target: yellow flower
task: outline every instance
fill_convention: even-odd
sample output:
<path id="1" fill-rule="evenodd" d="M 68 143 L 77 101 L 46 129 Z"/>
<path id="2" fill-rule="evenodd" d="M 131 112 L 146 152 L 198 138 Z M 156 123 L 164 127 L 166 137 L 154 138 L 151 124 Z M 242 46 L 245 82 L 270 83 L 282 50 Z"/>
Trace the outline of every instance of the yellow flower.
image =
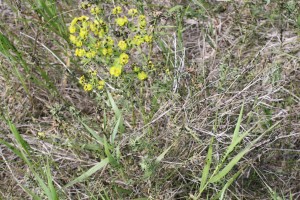
<path id="1" fill-rule="evenodd" d="M 118 45 L 121 50 L 123 51 L 127 49 L 127 43 L 125 41 L 121 40 L 122 41 L 119 41 Z"/>
<path id="2" fill-rule="evenodd" d="M 87 29 L 89 26 L 91 22 L 87 21 L 83 21 L 82 24 L 82 28 Z"/>
<path id="3" fill-rule="evenodd" d="M 140 72 L 139 72 L 137 76 L 139 80 L 143 81 L 144 80 L 148 78 L 147 74 L 143 71 L 142 71 Z"/>
<path id="4" fill-rule="evenodd" d="M 102 49 L 102 53 L 105 57 L 106 56 L 108 52 L 109 51 L 105 48 Z"/>
<path id="5" fill-rule="evenodd" d="M 82 2 L 80 7 L 83 9 L 86 9 L 92 5 L 86 1 L 84 2 Z"/>
<path id="6" fill-rule="evenodd" d="M 123 65 L 127 64 L 129 60 L 129 56 L 125 53 L 122 53 L 119 58 L 119 61 L 121 65 Z"/>
<path id="7" fill-rule="evenodd" d="M 120 17 L 115 20 L 117 25 L 121 26 L 121 27 L 127 24 L 128 22 L 128 20 L 126 16 L 122 18 Z"/>
<path id="8" fill-rule="evenodd" d="M 87 91 L 91 91 L 93 88 L 92 84 L 88 83 L 84 84 L 84 90 Z"/>
<path id="9" fill-rule="evenodd" d="M 89 70 L 90 75 L 92 76 L 96 76 L 97 75 L 97 71 L 93 70 Z"/>
<path id="10" fill-rule="evenodd" d="M 99 49 L 101 46 L 101 41 L 97 41 L 94 45 L 94 47 L 95 49 Z"/>
<path id="11" fill-rule="evenodd" d="M 100 8 L 95 6 L 93 6 L 90 11 L 90 12 L 92 15 L 96 15 L 100 13 Z"/>
<path id="12" fill-rule="evenodd" d="M 144 41 L 148 43 L 151 43 L 152 41 L 152 36 L 146 35 L 144 37 Z"/>
<path id="13" fill-rule="evenodd" d="M 140 71 L 140 67 L 135 66 L 133 70 L 135 73 L 136 71 L 136 73 Z"/>
<path id="14" fill-rule="evenodd" d="M 96 56 L 96 52 L 94 51 L 90 51 L 86 53 L 86 57 L 89 58 L 94 58 Z"/>
<path id="15" fill-rule="evenodd" d="M 70 34 L 69 39 L 73 44 L 76 44 L 77 41 L 76 36 L 72 35 L 71 36 Z"/>
<path id="16" fill-rule="evenodd" d="M 139 21 L 141 21 L 146 20 L 146 19 L 145 15 L 140 15 L 139 17 Z"/>
<path id="17" fill-rule="evenodd" d="M 103 38 L 105 34 L 105 33 L 104 29 L 100 29 L 98 32 L 98 34 L 99 38 Z"/>
<path id="18" fill-rule="evenodd" d="M 107 54 L 111 56 L 113 53 L 113 49 L 112 48 L 108 48 L 107 50 Z"/>
<path id="19" fill-rule="evenodd" d="M 137 9 L 129 9 L 128 11 L 128 15 L 132 16 L 136 16 L 137 12 L 138 13 Z"/>
<path id="20" fill-rule="evenodd" d="M 90 30 L 96 35 L 98 31 L 98 28 L 96 24 L 92 22 L 90 24 Z"/>
<path id="21" fill-rule="evenodd" d="M 69 32 L 72 34 L 76 32 L 76 28 L 75 25 L 70 25 L 69 28 Z"/>
<path id="22" fill-rule="evenodd" d="M 109 46 L 113 46 L 114 44 L 114 39 L 113 41 L 112 37 L 108 36 L 106 39 L 107 43 Z"/>
<path id="23" fill-rule="evenodd" d="M 79 83 L 82 85 L 85 84 L 85 76 L 83 74 L 79 79 Z"/>
<path id="24" fill-rule="evenodd" d="M 140 29 L 145 29 L 147 24 L 146 21 L 140 21 L 139 24 Z"/>
<path id="25" fill-rule="evenodd" d="M 104 80 L 100 80 L 99 82 L 98 80 L 98 89 L 101 90 L 103 89 L 105 85 L 105 81 Z"/>
<path id="26" fill-rule="evenodd" d="M 112 76 L 119 77 L 120 76 L 122 72 L 121 67 L 118 67 L 114 66 L 110 68 L 110 73 Z"/>
<path id="27" fill-rule="evenodd" d="M 71 25 L 71 26 L 75 26 L 78 21 L 78 18 L 76 17 L 72 20 Z"/>
<path id="28" fill-rule="evenodd" d="M 82 39 L 86 39 L 86 38 L 88 35 L 88 30 L 85 28 L 81 28 L 80 30 L 79 37 Z"/>
<path id="29" fill-rule="evenodd" d="M 37 134 L 40 139 L 44 139 L 46 137 L 45 132 L 38 132 Z"/>
<path id="30" fill-rule="evenodd" d="M 139 26 L 142 30 L 143 29 L 145 28 L 147 24 L 145 15 L 140 15 L 139 18 Z"/>
<path id="31" fill-rule="evenodd" d="M 77 40 L 75 45 L 78 47 L 82 47 L 83 44 L 82 41 L 78 40 L 78 42 Z"/>
<path id="32" fill-rule="evenodd" d="M 86 21 L 90 18 L 88 17 L 83 15 L 77 19 L 80 21 Z"/>
<path id="33" fill-rule="evenodd" d="M 154 68 L 154 65 L 150 59 L 148 62 L 148 67 L 150 68 Z"/>
<path id="34" fill-rule="evenodd" d="M 75 56 L 81 57 L 85 56 L 86 52 L 85 49 L 78 49 L 78 47 L 75 51 Z"/>
<path id="35" fill-rule="evenodd" d="M 135 45 L 139 46 L 144 42 L 144 38 L 143 37 L 139 35 L 135 35 L 133 39 L 132 40 L 132 44 Z"/>
<path id="36" fill-rule="evenodd" d="M 122 8 L 119 6 L 116 7 L 112 9 L 112 14 L 114 14 L 114 15 L 122 13 Z"/>

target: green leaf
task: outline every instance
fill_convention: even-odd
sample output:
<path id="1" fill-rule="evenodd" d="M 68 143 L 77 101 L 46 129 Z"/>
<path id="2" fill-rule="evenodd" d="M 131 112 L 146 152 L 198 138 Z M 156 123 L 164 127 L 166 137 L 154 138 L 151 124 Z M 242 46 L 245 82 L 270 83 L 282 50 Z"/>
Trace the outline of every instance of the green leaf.
<path id="1" fill-rule="evenodd" d="M 77 183 L 84 181 L 89 177 L 107 165 L 109 162 L 108 158 L 103 159 L 101 162 L 98 163 L 87 171 L 85 172 L 80 176 L 70 182 L 66 185 L 63 187 L 65 188 L 69 187 Z"/>
<path id="2" fill-rule="evenodd" d="M 110 151 L 110 146 L 105 136 L 104 139 L 104 144 L 103 142 L 104 146 L 104 150 L 106 155 L 108 159 L 110 164 L 115 167 L 118 166 L 118 162 L 117 161 L 112 155 Z"/>
<path id="3" fill-rule="evenodd" d="M 11 131 L 13 134 L 16 140 L 21 146 L 25 151 L 28 155 L 29 153 L 30 148 L 27 142 L 25 141 L 17 130 L 14 124 L 9 120 L 7 121 Z"/>
<path id="4" fill-rule="evenodd" d="M 226 183 L 222 189 L 217 195 L 212 198 L 212 199 L 216 199 L 219 198 L 219 200 L 225 199 L 224 198 L 224 196 L 226 191 L 229 187 L 237 178 L 241 173 L 243 169 L 243 168 L 241 169 L 230 178 Z"/>
<path id="5" fill-rule="evenodd" d="M 243 104 L 241 108 L 237 123 L 233 134 L 232 143 L 234 143 L 237 139 L 239 135 L 239 132 L 242 119 L 244 104 Z"/>
<path id="6" fill-rule="evenodd" d="M 51 174 L 49 163 L 48 159 L 47 161 L 46 172 L 48 182 L 48 186 L 50 190 L 51 194 L 51 200 L 58 200 L 58 198 L 56 190 L 53 184 L 53 180 Z"/>
<path id="7" fill-rule="evenodd" d="M 157 163 L 161 162 L 164 157 L 167 153 L 172 147 L 174 145 L 172 145 L 169 147 L 160 154 L 156 159 L 156 163 Z"/>
<path id="8" fill-rule="evenodd" d="M 80 119 L 79 120 L 89 133 L 96 139 L 99 144 L 103 145 L 103 138 L 102 138 L 92 129 L 87 125 Z"/>
<path id="9" fill-rule="evenodd" d="M 267 130 L 256 139 L 252 142 L 245 148 L 239 153 L 224 167 L 222 171 L 221 171 L 210 179 L 209 182 L 212 183 L 220 181 L 223 177 L 229 173 L 230 171 L 239 161 L 246 153 L 250 151 L 250 150 L 265 134 L 271 130 L 281 122 L 278 122 L 275 124 Z"/>
<path id="10" fill-rule="evenodd" d="M 204 191 L 205 187 L 207 184 L 207 179 L 209 174 L 210 166 L 212 162 L 213 143 L 214 139 L 212 137 L 211 142 L 207 153 L 206 160 L 206 161 L 202 174 L 200 189 L 200 194 L 197 196 L 200 196 L 203 191 Z"/>
<path id="11" fill-rule="evenodd" d="M 108 90 L 107 92 L 109 100 L 110 103 L 115 114 L 116 120 L 116 125 L 115 125 L 111 135 L 110 138 L 110 142 L 113 144 L 115 140 L 116 136 L 116 135 L 119 129 L 122 133 L 124 131 L 123 120 L 121 111 L 120 111 L 115 102 L 110 92 Z"/>

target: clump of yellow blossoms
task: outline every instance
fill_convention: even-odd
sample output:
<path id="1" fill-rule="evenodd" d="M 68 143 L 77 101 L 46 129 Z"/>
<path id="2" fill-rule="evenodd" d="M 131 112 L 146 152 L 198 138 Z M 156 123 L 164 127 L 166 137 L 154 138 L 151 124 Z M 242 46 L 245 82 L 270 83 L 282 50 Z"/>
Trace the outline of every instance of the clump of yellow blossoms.
<path id="1" fill-rule="evenodd" d="M 90 15 L 89 16 L 83 15 L 79 17 L 75 17 L 71 22 L 69 26 L 69 30 L 70 34 L 69 39 L 75 48 L 74 55 L 79 58 L 84 66 L 88 66 L 87 63 L 96 63 L 98 73 L 96 71 L 92 73 L 86 73 L 90 75 L 84 75 L 79 78 L 79 84 L 82 85 L 83 89 L 88 92 L 96 89 L 101 90 L 105 87 L 105 81 L 98 78 L 98 74 L 106 80 L 110 77 L 117 77 L 133 74 L 138 80 L 143 81 L 148 78 L 148 72 L 152 68 L 139 67 L 137 66 L 133 67 L 131 59 L 135 59 L 129 55 L 137 55 L 138 49 L 145 48 L 152 43 L 152 34 L 148 32 L 146 16 L 139 14 L 138 9 L 132 8 L 124 12 L 121 6 L 113 7 L 109 18 L 103 9 L 86 1 L 81 4 L 80 8 L 89 11 Z M 139 56 L 143 59 L 136 58 L 142 66 L 143 60 L 147 56 Z M 87 69 L 82 69 L 86 72 L 89 70 Z"/>
<path id="2" fill-rule="evenodd" d="M 119 41 L 118 46 L 122 51 L 126 50 L 127 46 L 127 44 L 124 40 L 120 40 L 122 41 Z"/>
<path id="3" fill-rule="evenodd" d="M 117 18 L 116 20 L 116 24 L 120 26 L 121 27 L 127 24 L 128 22 L 128 20 L 126 16 L 122 18 L 122 17 Z"/>
<path id="4" fill-rule="evenodd" d="M 97 76 L 97 72 L 92 70 L 89 70 L 89 75 L 82 75 L 79 79 L 79 84 L 82 85 L 84 90 L 88 92 L 93 90 L 94 89 L 103 90 L 103 89 L 105 85 L 105 81 L 103 80 L 98 80 Z M 87 76 L 88 80 L 86 78 Z"/>
<path id="5" fill-rule="evenodd" d="M 144 71 L 142 71 L 137 74 L 139 75 L 137 75 L 139 80 L 143 80 L 147 79 L 148 76 L 147 75 Z"/>
<path id="6" fill-rule="evenodd" d="M 122 71 L 121 67 L 119 66 L 112 66 L 110 69 L 110 73 L 112 76 L 119 77 L 121 75 Z"/>
<path id="7" fill-rule="evenodd" d="M 122 8 L 119 6 L 116 7 L 112 9 L 112 14 L 117 15 L 117 14 L 121 14 L 122 12 Z"/>

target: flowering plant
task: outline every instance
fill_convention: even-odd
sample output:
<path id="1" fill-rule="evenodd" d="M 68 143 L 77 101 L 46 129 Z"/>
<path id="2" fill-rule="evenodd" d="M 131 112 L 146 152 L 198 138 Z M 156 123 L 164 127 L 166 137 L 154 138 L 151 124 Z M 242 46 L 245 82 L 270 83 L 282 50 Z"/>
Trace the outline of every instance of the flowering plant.
<path id="1" fill-rule="evenodd" d="M 140 13 L 137 9 L 133 8 L 126 11 L 121 7 L 117 6 L 113 8 L 110 13 L 106 13 L 99 7 L 85 2 L 81 4 L 81 9 L 88 10 L 88 16 L 84 15 L 79 17 L 75 17 L 69 25 L 70 41 L 74 46 L 74 55 L 80 59 L 83 69 L 89 75 L 83 75 L 79 78 L 79 82 L 85 91 L 91 91 L 95 89 L 102 90 L 105 85 L 105 81 L 113 81 L 113 79 L 124 76 L 135 74 L 134 76 L 141 81 L 145 81 L 148 77 L 148 73 L 153 65 L 151 61 L 147 58 L 146 53 L 152 43 L 152 35 L 147 26 L 147 21 L 146 16 Z M 93 64 L 94 68 L 88 67 L 88 64 Z M 148 62 L 148 65 L 143 64 Z"/>

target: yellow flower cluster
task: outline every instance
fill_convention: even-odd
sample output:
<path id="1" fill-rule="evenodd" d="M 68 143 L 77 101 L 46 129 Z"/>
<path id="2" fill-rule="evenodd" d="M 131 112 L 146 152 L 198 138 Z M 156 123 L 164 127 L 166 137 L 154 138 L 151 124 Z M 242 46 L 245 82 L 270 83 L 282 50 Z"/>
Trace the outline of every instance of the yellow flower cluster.
<path id="1" fill-rule="evenodd" d="M 95 6 L 93 6 L 90 11 L 90 12 L 92 15 L 96 15 L 100 14 L 101 11 L 99 7 Z"/>
<path id="2" fill-rule="evenodd" d="M 128 22 L 128 20 L 126 16 L 122 17 L 116 18 L 115 22 L 117 22 L 115 23 L 121 27 L 127 24 Z"/>
<path id="3" fill-rule="evenodd" d="M 119 50 L 125 51 L 127 48 L 127 43 L 125 41 L 121 40 L 120 42 L 119 40 L 118 47 L 121 49 Z"/>
<path id="4" fill-rule="evenodd" d="M 89 74 L 89 81 L 86 81 L 86 78 L 83 74 L 79 79 L 79 84 L 83 86 L 84 91 L 89 92 L 96 88 L 99 90 L 103 90 L 105 85 L 105 81 L 103 80 L 99 80 L 97 77 L 97 72 L 95 71 L 91 71 L 90 69 Z"/>
<path id="5" fill-rule="evenodd" d="M 91 7 L 91 3 L 87 2 L 89 1 L 86 1 L 82 2 L 80 6 L 82 9 L 86 9 L 90 7 Z"/>
<path id="6" fill-rule="evenodd" d="M 119 62 L 122 66 L 123 65 L 127 64 L 129 60 L 129 56 L 125 53 L 122 53 L 119 57 Z"/>
<path id="7" fill-rule="evenodd" d="M 122 8 L 119 6 L 116 7 L 112 9 L 112 14 L 117 15 L 117 14 L 121 14 L 122 12 Z"/>
<path id="8" fill-rule="evenodd" d="M 145 15 L 141 15 L 140 14 L 139 18 L 138 22 L 139 20 L 139 25 L 140 29 L 145 29 L 147 24 Z"/>
<path id="9" fill-rule="evenodd" d="M 115 7 L 111 10 L 112 16 L 106 21 L 105 13 L 97 6 L 96 6 L 86 1 L 81 4 L 81 8 L 89 11 L 90 17 L 83 15 L 79 17 L 75 17 L 70 24 L 69 29 L 70 34 L 69 37 L 70 42 L 76 47 L 75 50 L 74 55 L 80 58 L 84 64 L 94 60 L 106 69 L 100 69 L 101 73 L 106 71 L 108 68 L 109 74 L 113 77 L 119 77 L 123 73 L 123 69 L 130 61 L 129 52 L 136 51 L 136 47 L 144 44 L 152 42 L 152 35 L 147 34 L 147 23 L 145 15 L 139 15 L 138 9 L 130 9 L 124 14 L 122 7 L 118 6 Z M 105 81 L 97 79 L 97 72 L 93 72 L 79 78 L 79 84 L 82 85 L 83 89 L 88 92 L 96 89 L 101 90 L 105 87 Z M 137 74 L 137 78 L 142 81 L 148 78 L 147 70 L 151 68 L 136 67 L 132 70 Z"/>
<path id="10" fill-rule="evenodd" d="M 138 12 L 137 9 L 129 9 L 128 11 L 128 15 L 134 17 L 132 16 L 136 16 Z"/>
<path id="11" fill-rule="evenodd" d="M 120 66 L 112 66 L 110 69 L 110 73 L 112 76 L 119 77 L 121 75 L 122 71 L 122 67 Z"/>
<path id="12" fill-rule="evenodd" d="M 148 78 L 148 76 L 144 71 L 140 71 L 142 72 L 139 72 L 137 76 L 139 80 L 143 81 L 144 80 Z"/>

